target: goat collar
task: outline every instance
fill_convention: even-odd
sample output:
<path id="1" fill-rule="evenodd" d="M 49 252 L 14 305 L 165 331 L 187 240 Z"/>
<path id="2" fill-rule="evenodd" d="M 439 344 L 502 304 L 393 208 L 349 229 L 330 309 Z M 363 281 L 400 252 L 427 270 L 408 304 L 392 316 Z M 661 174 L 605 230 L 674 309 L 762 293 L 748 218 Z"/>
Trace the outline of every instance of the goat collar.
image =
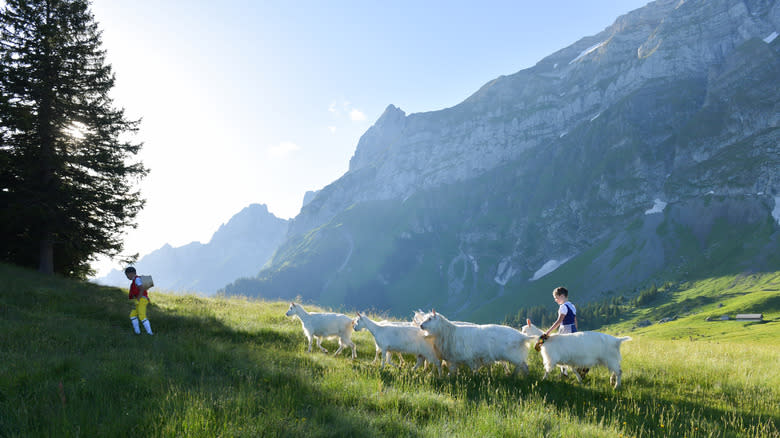
<path id="1" fill-rule="evenodd" d="M 549 338 L 549 336 L 545 334 L 542 334 L 539 338 L 534 347 L 534 348 L 536 351 L 540 351 L 541 347 L 545 340 Z"/>

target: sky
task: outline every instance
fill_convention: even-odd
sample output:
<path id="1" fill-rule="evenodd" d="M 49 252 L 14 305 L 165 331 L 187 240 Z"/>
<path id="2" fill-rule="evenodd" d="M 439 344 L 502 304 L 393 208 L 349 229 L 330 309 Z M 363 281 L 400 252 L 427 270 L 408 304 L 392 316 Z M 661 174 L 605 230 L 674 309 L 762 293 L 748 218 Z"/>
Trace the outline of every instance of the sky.
<path id="1" fill-rule="evenodd" d="M 138 253 L 141 258 L 168 243 L 175 248 L 193 242 L 207 243 L 222 224 L 251 203 L 265 204 L 273 215 L 288 220 L 299 213 L 305 193 L 325 187 L 345 174 L 360 137 L 391 103 L 409 114 L 439 110 L 457 105 L 492 79 L 528 68 L 550 54 L 611 25 L 617 17 L 646 4 L 646 0 L 461 1 L 457 0 L 332 1 L 286 0 L 93 0 L 91 9 L 102 33 L 102 45 L 117 80 L 111 97 L 130 119 L 141 119 L 140 131 L 134 139 L 145 145 L 137 157 L 151 172 L 138 185 L 146 205 L 136 218 L 137 227 L 124 232 L 125 255 Z M 120 261 L 103 257 L 93 264 L 101 277 L 111 269 L 124 269 Z"/>

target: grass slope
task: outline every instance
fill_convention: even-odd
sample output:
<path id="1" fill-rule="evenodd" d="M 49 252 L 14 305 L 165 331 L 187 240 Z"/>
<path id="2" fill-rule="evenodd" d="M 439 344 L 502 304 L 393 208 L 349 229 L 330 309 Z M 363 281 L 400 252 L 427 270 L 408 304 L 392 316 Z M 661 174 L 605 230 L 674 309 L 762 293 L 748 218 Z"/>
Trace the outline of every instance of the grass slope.
<path id="1" fill-rule="evenodd" d="M 723 340 L 733 343 L 741 342 L 775 344 L 780 320 L 780 272 L 759 274 L 739 274 L 662 287 L 657 297 L 638 308 L 627 312 L 624 321 L 609 326 L 604 329 L 615 331 L 630 331 L 632 336 L 657 339 L 719 342 Z M 762 313 L 766 322 L 735 321 L 736 314 Z M 655 322 L 666 318 L 675 320 L 642 328 L 635 327 L 637 321 L 646 320 Z M 730 316 L 730 321 L 717 320 L 722 316 Z"/>
<path id="2" fill-rule="evenodd" d="M 371 361 L 375 353 L 370 333 L 355 333 L 359 357 L 355 360 L 318 353 L 307 354 L 299 322 L 285 317 L 286 303 L 254 301 L 241 298 L 202 298 L 153 292 L 150 319 L 156 333 L 153 337 L 133 335 L 127 317 L 131 306 L 125 291 L 61 279 L 0 264 L 0 361 L 0 437 L 56 436 L 272 436 L 407 436 L 412 437 L 471 436 L 759 436 L 780 437 L 780 377 L 774 371 L 780 359 L 780 325 L 777 302 L 778 275 L 712 280 L 708 291 L 737 283 L 723 308 L 699 298 L 706 286 L 681 291 L 665 302 L 700 301 L 696 315 L 635 331 L 623 348 L 623 388 L 612 391 L 606 370 L 593 369 L 583 385 L 558 377 L 543 382 L 539 355 L 531 351 L 529 377 L 507 377 L 499 365 L 451 378 L 411 372 L 410 367 L 380 370 Z M 731 322 L 703 323 L 704 314 L 737 311 L 755 306 L 775 306 L 764 314 L 771 321 L 761 324 Z M 739 293 L 756 287 L 768 293 L 763 300 Z M 605 330 L 626 332 L 631 327 L 618 325 Z"/>

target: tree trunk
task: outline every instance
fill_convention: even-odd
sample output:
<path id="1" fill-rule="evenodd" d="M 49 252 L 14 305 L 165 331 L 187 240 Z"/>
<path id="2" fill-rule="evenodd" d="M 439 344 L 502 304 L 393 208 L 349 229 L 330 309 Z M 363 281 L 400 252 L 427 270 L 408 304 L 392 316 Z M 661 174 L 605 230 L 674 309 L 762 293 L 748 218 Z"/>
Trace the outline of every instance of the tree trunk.
<path id="1" fill-rule="evenodd" d="M 40 242 L 39 272 L 46 274 L 54 274 L 54 264 L 53 260 L 54 256 L 53 245 L 53 239 L 49 238 L 43 238 Z"/>

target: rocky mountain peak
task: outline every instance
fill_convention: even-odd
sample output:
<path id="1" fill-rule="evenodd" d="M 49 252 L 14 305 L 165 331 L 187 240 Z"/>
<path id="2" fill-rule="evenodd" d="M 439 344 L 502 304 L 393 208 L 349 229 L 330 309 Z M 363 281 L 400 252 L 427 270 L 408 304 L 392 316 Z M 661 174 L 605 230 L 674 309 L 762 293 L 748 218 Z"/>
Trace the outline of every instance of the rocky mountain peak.
<path id="1" fill-rule="evenodd" d="M 748 40 L 764 38 L 779 28 L 780 3 L 763 0 L 710 0 L 706 1 L 658 0 L 619 18 L 602 32 L 585 38 L 545 58 L 532 68 L 492 80 L 460 104 L 446 110 L 407 115 L 394 105 L 389 105 L 374 125 L 361 137 L 350 163 L 348 175 L 334 182 L 328 193 L 322 193 L 318 205 L 304 209 L 291 232 L 299 233 L 328 222 L 333 214 L 358 201 L 403 199 L 418 191 L 472 178 L 519 157 L 528 150 L 558 141 L 579 125 L 590 123 L 615 104 L 653 83 L 660 84 L 673 78 L 704 84 L 711 72 Z"/>
<path id="2" fill-rule="evenodd" d="M 385 110 L 373 126 L 372 125 L 360 139 L 355 154 L 350 160 L 349 170 L 351 171 L 374 164 L 390 151 L 391 146 L 398 141 L 403 134 L 406 120 L 406 116 L 405 112 L 391 104 Z"/>
<path id="3" fill-rule="evenodd" d="M 491 318 L 513 306 L 538 302 L 538 290 L 546 290 L 543 302 L 548 303 L 551 287 L 566 283 L 584 302 L 608 291 L 624 291 L 658 278 L 690 278 L 692 271 L 707 274 L 779 267 L 776 205 L 780 188 L 780 146 L 778 78 L 780 74 L 780 2 L 763 0 L 659 0 L 617 19 L 614 24 L 546 57 L 531 68 L 491 80 L 458 105 L 444 110 L 408 115 L 392 104 L 360 139 L 347 173 L 321 190 L 291 223 L 288 237 L 269 266 L 255 279 L 232 285 L 233 293 L 289 298 L 294 293 L 330 306 L 366 306 L 401 312 L 430 305 L 454 315 Z"/>

